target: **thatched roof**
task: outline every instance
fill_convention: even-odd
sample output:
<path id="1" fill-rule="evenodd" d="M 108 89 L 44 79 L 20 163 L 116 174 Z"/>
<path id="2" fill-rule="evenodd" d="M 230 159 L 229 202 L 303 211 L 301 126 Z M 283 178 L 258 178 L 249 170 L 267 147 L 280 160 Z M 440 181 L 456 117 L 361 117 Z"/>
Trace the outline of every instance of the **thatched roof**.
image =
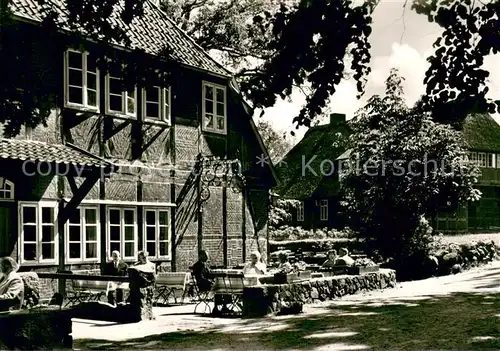
<path id="1" fill-rule="evenodd" d="M 465 120 L 463 126 L 463 131 L 464 137 L 471 150 L 481 151 L 500 152 L 500 125 L 487 113 L 482 114 L 476 113 L 474 114 L 470 114 Z"/>
<path id="2" fill-rule="evenodd" d="M 330 176 L 320 176 L 320 165 L 323 160 L 332 160 L 337 168 L 339 160 L 349 158 L 350 150 L 347 150 L 346 140 L 349 134 L 349 128 L 348 124 L 334 124 L 323 125 L 310 128 L 299 143 L 283 158 L 282 162 L 278 164 L 276 169 L 281 183 L 275 190 L 280 196 L 287 198 L 303 199 L 315 196 L 333 196 L 337 194 L 339 187 L 337 172 Z M 500 125 L 488 114 L 477 114 L 471 114 L 465 119 L 462 132 L 471 150 L 495 152 L 500 153 Z M 312 169 L 319 175 L 315 176 L 310 170 L 303 171 L 303 164 L 307 164 L 315 156 L 314 162 L 309 163 Z M 329 168 L 325 166 L 325 171 Z"/>
<path id="3" fill-rule="evenodd" d="M 336 164 L 335 159 L 346 150 L 346 141 L 349 134 L 348 124 L 330 124 L 311 127 L 306 133 L 303 138 L 278 164 L 276 168 L 280 182 L 280 186 L 274 190 L 284 198 L 303 199 L 310 197 L 320 190 L 322 194 L 325 192 L 335 194 L 338 189 L 338 180 L 336 172 L 324 178 L 321 174 L 321 163 L 325 160 L 330 160 Z M 314 160 L 308 164 L 317 175 L 308 169 L 303 168 L 303 164 L 307 164 L 312 158 Z M 324 162 L 324 171 L 328 173 L 330 162 Z"/>

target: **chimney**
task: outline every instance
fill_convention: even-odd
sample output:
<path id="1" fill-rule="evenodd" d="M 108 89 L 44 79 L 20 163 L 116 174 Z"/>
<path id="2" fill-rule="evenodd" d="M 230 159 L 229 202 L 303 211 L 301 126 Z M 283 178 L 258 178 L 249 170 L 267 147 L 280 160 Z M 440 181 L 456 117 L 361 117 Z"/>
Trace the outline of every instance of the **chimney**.
<path id="1" fill-rule="evenodd" d="M 331 114 L 330 115 L 330 125 L 334 126 L 338 126 L 345 125 L 346 121 L 346 115 L 344 114 L 333 113 Z"/>

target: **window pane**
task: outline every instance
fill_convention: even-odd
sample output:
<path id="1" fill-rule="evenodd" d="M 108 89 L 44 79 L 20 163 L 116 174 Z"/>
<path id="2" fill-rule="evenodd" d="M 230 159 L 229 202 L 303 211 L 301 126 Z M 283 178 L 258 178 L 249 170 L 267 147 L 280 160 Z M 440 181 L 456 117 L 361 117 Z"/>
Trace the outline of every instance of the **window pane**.
<path id="1" fill-rule="evenodd" d="M 109 95 L 109 106 L 110 110 L 115 111 L 122 112 L 122 97 L 120 96 L 111 95 L 110 97 Z"/>
<path id="2" fill-rule="evenodd" d="M 220 116 L 225 116 L 224 105 L 225 104 L 217 103 L 217 115 Z"/>
<path id="3" fill-rule="evenodd" d="M 109 78 L 109 93 L 116 94 L 121 94 L 122 92 L 122 83 L 120 79 Z"/>
<path id="4" fill-rule="evenodd" d="M 80 248 L 81 250 L 81 244 L 79 243 L 70 243 L 69 246 L 69 257 L 73 259 L 77 258 L 81 258 L 81 253 Z"/>
<path id="5" fill-rule="evenodd" d="M 121 253 L 122 253 L 121 246 L 119 242 L 111 242 L 110 245 L 110 253 L 108 254 L 111 254 L 111 252 L 116 250 L 117 251 Z"/>
<path id="6" fill-rule="evenodd" d="M 159 245 L 159 255 L 162 256 L 168 256 L 169 252 L 168 251 L 169 243 L 167 242 L 160 242 Z"/>
<path id="7" fill-rule="evenodd" d="M 87 70 L 92 72 L 96 72 L 97 68 L 96 61 L 96 57 L 93 55 L 87 54 Z"/>
<path id="8" fill-rule="evenodd" d="M 205 99 L 213 100 L 213 94 L 214 96 L 213 88 L 210 86 L 205 86 Z"/>
<path id="9" fill-rule="evenodd" d="M 86 254 L 86 258 L 97 258 L 97 243 L 87 243 L 85 246 Z"/>
<path id="10" fill-rule="evenodd" d="M 69 223 L 78 224 L 80 223 L 80 208 L 79 210 L 78 208 L 71 212 L 69 219 Z"/>
<path id="11" fill-rule="evenodd" d="M 155 227 L 147 227 L 146 230 L 146 240 L 150 240 L 154 241 L 155 239 L 155 231 L 156 233 Z"/>
<path id="12" fill-rule="evenodd" d="M 164 241 L 164 240 L 168 240 L 168 227 L 160 227 L 159 229 L 160 233 L 159 240 Z"/>
<path id="13" fill-rule="evenodd" d="M 83 89 L 81 88 L 69 87 L 69 94 L 68 101 L 72 103 L 83 104 Z"/>
<path id="14" fill-rule="evenodd" d="M 42 246 L 42 259 L 51 259 L 55 258 L 55 255 L 54 244 L 49 244 L 43 243 Z"/>
<path id="15" fill-rule="evenodd" d="M 205 113 L 208 114 L 212 114 L 213 112 L 213 103 L 210 101 L 206 101 L 205 106 Z"/>
<path id="16" fill-rule="evenodd" d="M 43 226 L 42 229 L 42 242 L 50 242 L 54 241 L 54 233 L 55 235 L 54 227 L 52 226 Z M 77 226 L 76 228 L 78 228 Z"/>
<path id="17" fill-rule="evenodd" d="M 94 91 L 88 90 L 87 93 L 87 104 L 88 106 L 92 106 L 97 107 L 97 93 Z"/>
<path id="18" fill-rule="evenodd" d="M 86 241 L 97 241 L 97 228 L 94 226 L 86 226 Z"/>
<path id="19" fill-rule="evenodd" d="M 125 227 L 125 240 L 134 240 L 134 227 Z"/>
<path id="20" fill-rule="evenodd" d="M 69 226 L 69 241 L 81 241 L 81 228 L 78 226 Z"/>
<path id="21" fill-rule="evenodd" d="M 222 89 L 216 89 L 216 101 L 219 102 L 224 103 L 224 90 Z"/>
<path id="22" fill-rule="evenodd" d="M 135 212 L 132 210 L 124 210 L 124 214 L 125 224 L 134 224 L 135 222 Z"/>
<path id="23" fill-rule="evenodd" d="M 130 242 L 126 243 L 125 244 L 125 252 L 124 256 L 134 256 L 134 243 Z"/>
<path id="24" fill-rule="evenodd" d="M 156 256 L 156 244 L 153 242 L 147 242 L 146 246 L 146 250 L 147 250 L 150 256 Z"/>
<path id="25" fill-rule="evenodd" d="M 23 223 L 36 223 L 36 208 L 32 207 L 23 207 Z"/>
<path id="26" fill-rule="evenodd" d="M 166 211 L 160 211 L 159 214 L 159 224 L 162 225 L 167 225 L 168 223 L 168 212 Z"/>
<path id="27" fill-rule="evenodd" d="M 156 215 L 155 211 L 146 211 L 146 224 L 150 225 L 154 225 L 156 220 Z"/>
<path id="28" fill-rule="evenodd" d="M 69 51 L 68 54 L 68 63 L 69 67 L 82 69 L 82 59 L 83 55 L 81 54 L 82 53 Z"/>
<path id="29" fill-rule="evenodd" d="M 213 119 L 213 115 L 208 115 L 208 113 L 205 117 L 205 126 L 208 128 L 213 128 L 214 126 Z"/>
<path id="30" fill-rule="evenodd" d="M 85 219 L 86 223 L 91 224 L 96 224 L 97 222 L 97 210 L 95 209 L 85 209 Z"/>
<path id="31" fill-rule="evenodd" d="M 146 91 L 146 101 L 149 102 L 154 102 L 158 104 L 160 100 L 160 92 L 159 88 L 147 88 Z"/>
<path id="32" fill-rule="evenodd" d="M 116 226 L 111 226 L 110 229 L 110 240 L 113 241 L 119 241 L 120 239 L 120 227 Z"/>
<path id="33" fill-rule="evenodd" d="M 26 242 L 35 242 L 37 241 L 36 232 L 36 227 L 32 225 L 24 225 L 23 228 L 23 240 Z"/>
<path id="34" fill-rule="evenodd" d="M 54 208 L 44 207 L 42 209 L 42 223 L 46 223 L 49 224 L 54 223 Z"/>
<path id="35" fill-rule="evenodd" d="M 109 220 L 110 224 L 120 224 L 120 211 L 115 209 L 113 209 L 109 211 Z"/>
<path id="36" fill-rule="evenodd" d="M 88 89 L 97 90 L 97 78 L 96 74 L 91 73 L 87 73 L 87 87 Z"/>
<path id="37" fill-rule="evenodd" d="M 127 93 L 128 97 L 127 98 L 127 113 L 132 114 L 133 114 L 136 112 L 135 109 L 135 102 L 134 93 Z"/>
<path id="38" fill-rule="evenodd" d="M 69 85 L 74 86 L 82 87 L 83 85 L 83 75 L 82 71 L 69 69 L 68 82 Z"/>
<path id="39" fill-rule="evenodd" d="M 222 117 L 218 117 L 217 120 L 217 129 L 220 130 L 224 130 L 225 126 L 225 119 Z"/>
<path id="40" fill-rule="evenodd" d="M 158 118 L 160 117 L 159 106 L 158 104 L 151 103 L 147 103 L 146 106 L 146 115 L 147 117 Z"/>
<path id="41" fill-rule="evenodd" d="M 36 244 L 24 244 L 23 248 L 24 250 L 24 260 L 36 260 Z"/>

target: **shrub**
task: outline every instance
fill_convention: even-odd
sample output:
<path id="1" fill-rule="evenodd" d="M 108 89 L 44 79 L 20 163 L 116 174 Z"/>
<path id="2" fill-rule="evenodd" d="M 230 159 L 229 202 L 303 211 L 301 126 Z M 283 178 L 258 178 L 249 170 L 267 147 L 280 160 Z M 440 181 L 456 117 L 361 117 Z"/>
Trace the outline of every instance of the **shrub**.
<path id="1" fill-rule="evenodd" d="M 316 231 L 310 230 L 306 230 L 300 227 L 296 227 L 288 226 L 284 225 L 279 228 L 270 228 L 269 231 L 271 240 L 279 241 L 290 240 L 313 239 L 322 239 L 345 238 L 354 238 L 355 236 L 354 232 L 348 228 L 345 228 L 341 230 L 324 228 L 322 229 L 317 229 Z"/>

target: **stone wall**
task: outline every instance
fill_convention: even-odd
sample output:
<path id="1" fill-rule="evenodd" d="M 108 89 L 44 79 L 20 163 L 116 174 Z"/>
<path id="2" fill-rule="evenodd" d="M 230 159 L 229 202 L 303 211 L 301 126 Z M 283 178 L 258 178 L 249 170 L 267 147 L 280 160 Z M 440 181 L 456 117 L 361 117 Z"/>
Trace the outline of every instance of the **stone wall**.
<path id="1" fill-rule="evenodd" d="M 271 313 L 286 313 L 291 311 L 297 313 L 301 311 L 303 304 L 329 300 L 364 291 L 368 291 L 395 287 L 396 283 L 396 274 L 394 270 L 386 269 L 381 269 L 377 272 L 358 275 L 345 275 L 314 279 L 307 281 L 287 284 L 271 285 L 266 285 L 249 288 L 245 288 L 243 299 L 244 303 L 243 314 L 247 316 L 259 316 Z"/>

